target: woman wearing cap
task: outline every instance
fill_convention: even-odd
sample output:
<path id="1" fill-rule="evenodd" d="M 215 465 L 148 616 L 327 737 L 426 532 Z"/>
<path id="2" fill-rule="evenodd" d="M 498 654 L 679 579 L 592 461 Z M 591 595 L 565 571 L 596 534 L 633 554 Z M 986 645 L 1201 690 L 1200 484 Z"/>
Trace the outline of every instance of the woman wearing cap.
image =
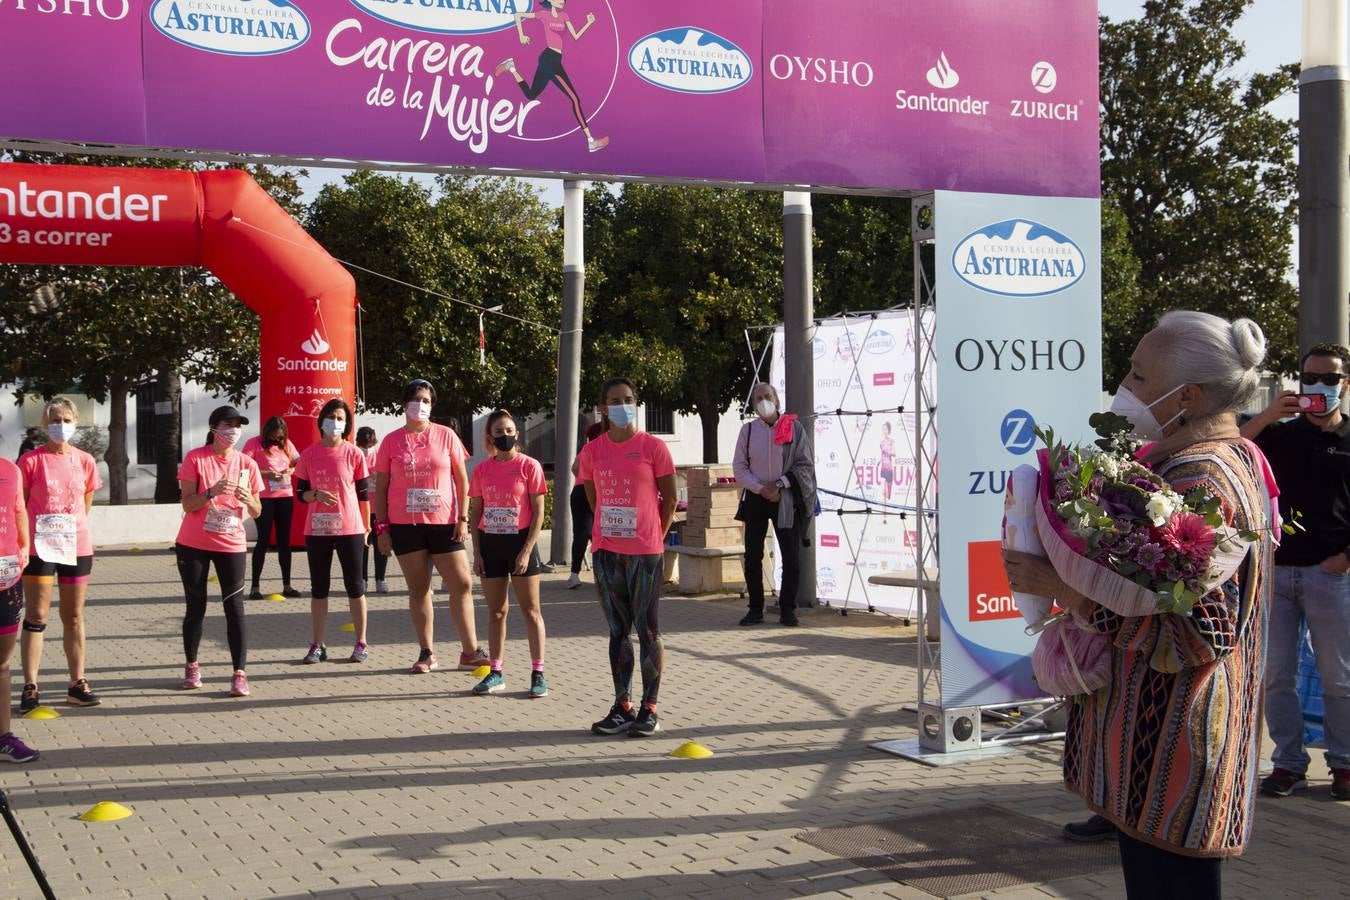
<path id="1" fill-rule="evenodd" d="M 474 573 L 480 576 L 489 612 L 490 673 L 472 690 L 476 695 L 495 693 L 506 689 L 502 671 L 508 599 L 508 582 L 513 585 L 525 621 L 532 662 L 530 697 L 547 697 L 548 689 L 543 670 L 545 630 L 540 608 L 539 577 L 543 567 L 536 547 L 544 516 L 544 498 L 548 488 L 541 464 L 518 450 L 519 434 L 513 416 L 506 410 L 500 408 L 488 416 L 484 444 L 489 458 L 475 468 L 470 486 L 470 519 L 474 526 Z"/>
<path id="2" fill-rule="evenodd" d="M 580 456 L 580 475 L 595 513 L 592 538 L 595 581 L 609 628 L 609 654 L 616 701 L 606 717 L 592 725 L 592 733 L 604 735 L 650 736 L 658 730 L 657 699 L 663 665 L 663 651 L 658 622 L 660 591 L 664 578 L 664 540 L 675 514 L 676 498 L 675 470 L 670 452 L 664 441 L 637 429 L 635 389 L 627 379 L 617 378 L 605 383 L 600 396 L 606 410 L 607 433 L 583 447 Z M 635 712 L 630 698 L 634 658 L 629 634 L 636 628 L 639 637 L 643 691 L 640 709 Z"/>
<path id="3" fill-rule="evenodd" d="M 339 397 L 328 401 L 317 416 L 322 440 L 304 450 L 296 467 L 298 498 L 306 507 L 306 545 L 312 588 L 312 641 L 302 662 L 310 665 L 327 659 L 324 635 L 333 553 L 338 555 L 356 638 L 349 662 L 363 662 L 367 660 L 366 626 L 367 620 L 366 587 L 361 568 L 370 513 L 368 501 L 368 474 L 365 455 L 347 440 L 352 431 L 353 416 L 349 405 Z"/>
<path id="4" fill-rule="evenodd" d="M 372 487 L 374 479 L 374 467 L 378 445 L 378 439 L 373 428 L 365 425 L 357 429 L 355 442 L 365 458 Z M 376 548 L 374 554 L 374 563 L 376 592 L 380 594 L 388 593 L 389 588 L 386 579 L 388 556 Z M 370 553 L 363 551 L 362 576 L 368 586 L 370 579 Z M 372 547 L 377 543 L 377 536 L 374 530 L 374 518 L 372 514 L 369 520 L 371 526 L 366 543 L 368 547 Z"/>
<path id="5" fill-rule="evenodd" d="M 275 525 L 277 555 L 283 581 L 282 595 L 291 599 L 301 596 L 291 585 L 291 527 L 294 505 L 292 479 L 299 453 L 289 440 L 287 426 L 281 417 L 273 416 L 266 421 L 259 436 L 251 438 L 244 444 L 241 452 L 256 462 L 263 476 L 265 488 L 260 496 L 262 512 L 257 520 L 257 538 L 252 557 L 252 573 L 250 599 L 261 599 L 260 580 Z"/>
<path id="6" fill-rule="evenodd" d="M 79 418 L 73 402 L 58 396 L 47 403 L 42 417 L 48 443 L 25 454 L 19 462 L 32 542 L 32 554 L 24 575 L 24 592 L 27 602 L 20 641 L 24 684 L 20 707 L 25 713 L 39 706 L 38 676 L 52 599 L 53 582 L 58 583 L 64 646 L 69 676 L 67 703 L 77 706 L 95 706 L 101 702 L 84 677 L 85 657 L 84 608 L 93 559 L 93 544 L 87 517 L 101 482 L 94 457 L 71 444 Z"/>
<path id="7" fill-rule="evenodd" d="M 464 464 L 469 455 L 453 430 L 429 420 L 436 398 L 434 386 L 419 378 L 406 384 L 403 394 L 405 426 L 387 435 L 380 444 L 375 463 L 376 488 L 373 500 L 378 551 L 396 555 L 409 589 L 410 610 L 421 653 L 411 669 L 413 674 L 425 674 L 438 667 L 433 644 L 434 626 L 429 559 L 448 585 L 451 616 L 461 643 L 459 670 L 472 670 L 488 663 L 488 657 L 476 641 L 469 568 L 464 546 L 468 520 L 466 506 L 468 482 Z"/>
<path id="8" fill-rule="evenodd" d="M 233 673 L 230 692 L 234 696 L 247 696 L 250 692 L 245 670 L 246 640 L 243 605 L 246 551 L 243 516 L 259 517 L 263 480 L 256 461 L 234 449 L 247 418 L 231 405 L 215 408 L 209 418 L 210 433 L 205 445 L 188 452 L 177 473 L 185 516 L 178 533 L 175 549 L 186 601 L 183 636 L 186 665 L 182 687 L 187 690 L 202 687 L 198 652 L 207 605 L 208 573 L 213 564 L 224 603 Z"/>
<path id="9" fill-rule="evenodd" d="M 0 762 L 25 763 L 37 760 L 39 752 L 28 746 L 12 732 L 10 693 L 10 660 L 14 650 L 22 616 L 24 599 L 21 574 L 28 563 L 30 545 L 27 513 L 25 508 L 22 477 L 16 465 L 7 459 L 0 459 Z"/>

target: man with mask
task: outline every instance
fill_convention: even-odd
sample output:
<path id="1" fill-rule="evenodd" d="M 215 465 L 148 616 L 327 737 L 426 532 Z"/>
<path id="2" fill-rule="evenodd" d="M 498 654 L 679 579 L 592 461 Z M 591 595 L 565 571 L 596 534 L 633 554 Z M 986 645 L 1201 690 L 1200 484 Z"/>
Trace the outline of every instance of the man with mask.
<path id="1" fill-rule="evenodd" d="M 772 385 L 760 383 L 752 390 L 751 405 L 756 417 L 744 424 L 738 437 L 733 457 L 733 472 L 744 493 L 736 517 L 745 524 L 745 571 L 750 608 L 739 624 L 746 626 L 763 623 L 763 558 L 765 539 L 770 522 L 774 527 L 782 560 L 782 579 L 779 601 L 781 625 L 798 626 L 796 607 L 803 535 L 815 505 L 815 479 L 811 444 L 795 416 L 782 416 L 778 393 Z"/>
<path id="2" fill-rule="evenodd" d="M 1269 625 L 1265 704 L 1268 728 L 1275 747 L 1272 773 L 1261 782 L 1262 793 L 1282 798 L 1307 785 L 1306 773 L 1310 758 L 1304 746 L 1304 724 L 1295 685 L 1299 651 L 1299 621 L 1306 619 L 1324 690 L 1327 763 L 1333 775 L 1332 797 L 1350 801 L 1350 421 L 1341 410 L 1350 362 L 1350 349 L 1337 344 L 1318 344 L 1304 355 L 1300 369 L 1300 393 L 1285 392 L 1242 428 L 1243 436 L 1255 441 L 1269 459 L 1280 488 L 1281 513 L 1288 522 L 1296 513 L 1302 529 L 1285 536 L 1275 555 L 1275 580 Z"/>

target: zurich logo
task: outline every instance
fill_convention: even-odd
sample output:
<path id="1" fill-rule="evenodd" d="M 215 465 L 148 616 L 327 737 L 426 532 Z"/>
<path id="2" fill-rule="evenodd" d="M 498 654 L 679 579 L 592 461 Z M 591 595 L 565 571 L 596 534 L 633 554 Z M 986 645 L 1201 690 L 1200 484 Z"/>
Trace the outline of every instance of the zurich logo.
<path id="1" fill-rule="evenodd" d="M 882 354 L 892 351 L 896 346 L 896 341 L 893 335 L 886 331 L 878 329 L 872 332 L 867 338 L 864 344 L 865 351 L 871 354 Z"/>
<path id="2" fill-rule="evenodd" d="M 311 26 L 305 14 L 290 0 L 215 0 L 208 4 L 186 0 L 155 0 L 149 12 L 151 22 L 160 33 L 177 42 L 196 49 L 228 55 L 247 56 L 275 55 L 293 50 L 305 44 L 311 34 Z"/>
<path id="3" fill-rule="evenodd" d="M 681 93 L 724 93 L 741 87 L 750 81 L 753 71 L 751 58 L 734 43 L 707 30 L 685 26 L 656 32 L 637 41 L 629 51 L 629 65 L 640 78 L 656 86 Z"/>
<path id="4" fill-rule="evenodd" d="M 1014 455 L 1024 455 L 1034 447 L 1036 442 L 1035 428 L 1036 424 L 1030 413 L 1021 409 L 1014 409 L 1004 416 L 1000 429 L 1000 439 L 1006 450 Z"/>
<path id="5" fill-rule="evenodd" d="M 500 31 L 515 26 L 515 14 L 530 12 L 533 5 L 532 0 L 440 0 L 436 2 L 410 2 L 401 0 L 350 0 L 356 7 L 380 20 L 423 32 L 454 34 L 480 34 Z"/>
<path id="6" fill-rule="evenodd" d="M 1043 225 L 1028 220 L 1012 219 L 985 227 L 970 234 L 958 243 L 953 253 L 952 264 L 957 275 L 969 285 L 989 293 L 1014 297 L 1036 297 L 1054 294 L 1070 288 L 1083 278 L 1087 261 L 1081 249 L 1068 237 Z"/>

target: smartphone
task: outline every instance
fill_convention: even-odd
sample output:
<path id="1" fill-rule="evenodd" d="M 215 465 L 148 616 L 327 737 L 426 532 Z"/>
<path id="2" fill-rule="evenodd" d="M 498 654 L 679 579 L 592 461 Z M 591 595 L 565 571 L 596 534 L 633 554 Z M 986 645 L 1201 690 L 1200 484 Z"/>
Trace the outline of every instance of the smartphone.
<path id="1" fill-rule="evenodd" d="M 1298 404 L 1300 412 L 1318 415 L 1325 415 L 1327 412 L 1327 398 L 1324 394 L 1316 393 L 1311 394 L 1301 393 L 1298 396 Z"/>

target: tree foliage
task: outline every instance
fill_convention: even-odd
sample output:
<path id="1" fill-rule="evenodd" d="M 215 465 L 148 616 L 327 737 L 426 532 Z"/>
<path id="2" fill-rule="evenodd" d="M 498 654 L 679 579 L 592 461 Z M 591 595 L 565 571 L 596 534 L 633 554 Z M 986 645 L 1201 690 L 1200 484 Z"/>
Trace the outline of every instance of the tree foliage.
<path id="1" fill-rule="evenodd" d="M 902 198 L 818 194 L 812 196 L 814 240 L 813 262 L 816 287 L 815 313 L 819 317 L 832 316 L 848 311 L 874 311 L 909 304 L 913 295 L 913 247 L 910 235 L 910 201 Z"/>

